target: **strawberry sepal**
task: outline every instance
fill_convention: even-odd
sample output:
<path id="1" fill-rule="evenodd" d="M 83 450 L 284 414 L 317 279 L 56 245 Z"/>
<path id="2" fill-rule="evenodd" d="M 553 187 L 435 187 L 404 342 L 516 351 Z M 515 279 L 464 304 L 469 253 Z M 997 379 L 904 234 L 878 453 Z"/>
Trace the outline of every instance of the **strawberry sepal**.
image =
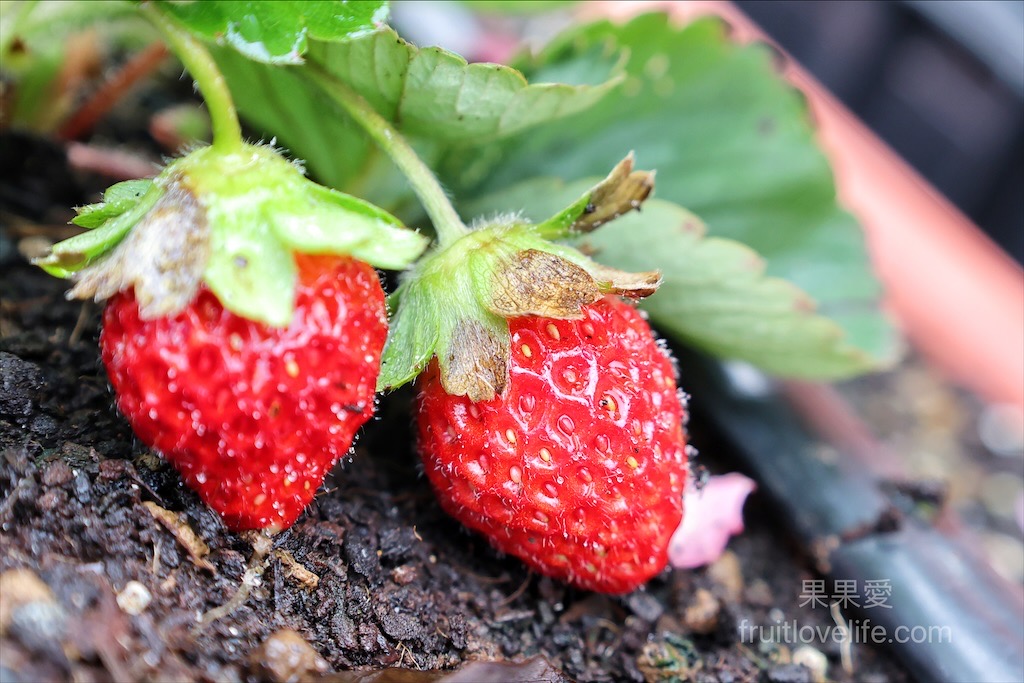
<path id="1" fill-rule="evenodd" d="M 155 184 L 151 184 L 146 193 L 130 206 L 121 211 L 111 212 L 99 222 L 94 223 L 89 218 L 93 213 L 89 207 L 97 207 L 96 213 L 103 213 L 102 203 L 85 207 L 79 216 L 85 216 L 90 230 L 65 240 L 53 246 L 49 254 L 32 262 L 56 277 L 69 278 L 75 273 L 82 270 L 117 246 L 131 230 L 159 200 L 163 194 L 163 188 Z"/>
<path id="2" fill-rule="evenodd" d="M 395 388 L 414 379 L 436 355 L 441 385 L 452 396 L 468 396 L 473 402 L 489 400 L 502 393 L 507 382 L 510 347 L 509 320 L 529 315 L 558 319 L 579 319 L 584 307 L 611 293 L 640 299 L 655 292 L 661 279 L 658 272 L 628 273 L 598 264 L 573 247 L 549 240 L 589 231 L 639 205 L 652 192 L 653 173 L 633 171 L 631 155 L 617 166 L 609 176 L 578 201 L 546 222 L 534 225 L 511 217 L 476 226 L 467 234 L 427 254 L 407 276 L 389 302 L 395 316 L 383 355 L 378 390 Z"/>
<path id="3" fill-rule="evenodd" d="M 71 220 L 73 224 L 90 229 L 99 227 L 111 219 L 121 215 L 136 206 L 141 199 L 151 190 L 154 184 L 153 180 L 148 178 L 120 182 L 105 190 L 102 202 L 75 208 L 77 216 Z"/>
<path id="4" fill-rule="evenodd" d="M 78 281 L 69 294 L 74 297 L 104 299 L 128 288 L 135 288 L 144 319 L 180 313 L 203 284 L 209 287 L 228 310 L 242 317 L 276 327 L 287 326 L 293 313 L 296 282 L 295 253 L 347 255 L 381 268 L 404 269 L 427 247 L 426 237 L 404 228 L 398 219 L 369 203 L 316 184 L 306 178 L 302 169 L 268 146 L 244 145 L 240 151 L 224 152 L 214 147 L 203 147 L 168 165 L 147 187 L 144 181 L 115 185 L 104 196 L 104 202 L 84 208 L 76 221 L 94 229 L 54 246 L 51 254 L 35 262 L 55 275 Z"/>

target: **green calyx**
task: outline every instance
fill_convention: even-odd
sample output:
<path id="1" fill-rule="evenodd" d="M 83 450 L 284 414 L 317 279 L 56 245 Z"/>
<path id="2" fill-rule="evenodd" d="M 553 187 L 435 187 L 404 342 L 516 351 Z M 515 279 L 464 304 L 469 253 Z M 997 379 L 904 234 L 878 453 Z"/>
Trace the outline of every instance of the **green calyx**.
<path id="1" fill-rule="evenodd" d="M 604 180 L 571 206 L 536 226 L 513 218 L 497 220 L 474 228 L 471 232 L 428 253 L 407 276 L 388 302 L 395 314 L 382 358 L 378 390 L 394 388 L 413 380 L 436 355 L 444 388 L 451 395 L 466 395 L 473 401 L 488 400 L 502 393 L 507 380 L 510 340 L 508 319 L 529 315 L 564 319 L 581 317 L 583 307 L 610 293 L 638 298 L 653 294 L 661 280 L 658 272 L 626 273 L 596 263 L 572 247 L 550 241 L 592 230 L 629 210 L 637 209 L 653 188 L 653 173 L 632 170 L 632 157 L 628 157 Z"/>
<path id="2" fill-rule="evenodd" d="M 102 203 L 82 208 L 74 222 L 92 230 L 55 245 L 49 255 L 35 262 L 54 275 L 77 280 L 69 296 L 102 299 L 133 286 L 144 318 L 174 315 L 191 301 L 201 283 L 209 287 L 229 311 L 274 326 L 286 326 L 292 316 L 296 275 L 293 252 L 347 255 L 384 269 L 407 268 L 427 247 L 426 237 L 404 228 L 396 218 L 367 202 L 315 184 L 305 177 L 301 169 L 268 146 L 244 145 L 237 151 L 224 152 L 214 147 L 203 147 L 171 163 L 153 180 L 118 184 L 107 191 Z"/>

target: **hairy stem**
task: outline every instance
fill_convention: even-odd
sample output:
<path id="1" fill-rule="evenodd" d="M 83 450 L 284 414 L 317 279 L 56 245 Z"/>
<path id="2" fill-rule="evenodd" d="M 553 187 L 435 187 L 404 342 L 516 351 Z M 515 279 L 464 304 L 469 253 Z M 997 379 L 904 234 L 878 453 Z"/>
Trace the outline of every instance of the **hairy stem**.
<path id="1" fill-rule="evenodd" d="M 455 210 L 434 174 L 396 129 L 385 119 L 360 95 L 342 81 L 328 73 L 316 64 L 309 62 L 304 71 L 325 90 L 374 140 L 389 156 L 406 177 L 422 204 L 433 224 L 441 244 L 450 244 L 469 231 Z"/>
<path id="2" fill-rule="evenodd" d="M 206 47 L 185 29 L 179 26 L 151 3 L 145 3 L 140 6 L 141 12 L 161 33 L 167 43 L 179 58 L 195 82 L 207 106 L 211 118 L 214 148 L 226 153 L 239 150 L 243 143 L 240 126 L 234 103 L 224 77 Z"/>

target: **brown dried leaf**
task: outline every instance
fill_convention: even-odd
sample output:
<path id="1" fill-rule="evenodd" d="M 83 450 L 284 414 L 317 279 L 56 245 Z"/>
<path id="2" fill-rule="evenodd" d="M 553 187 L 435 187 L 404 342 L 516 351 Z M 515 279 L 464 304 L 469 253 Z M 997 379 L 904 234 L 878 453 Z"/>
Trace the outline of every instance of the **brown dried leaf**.
<path id="1" fill-rule="evenodd" d="M 613 294 L 634 299 L 640 299 L 651 295 L 657 290 L 663 280 L 659 271 L 649 271 L 634 273 L 620 270 L 594 263 L 590 268 L 590 273 L 599 284 L 602 292 Z"/>
<path id="2" fill-rule="evenodd" d="M 500 339 L 479 321 L 463 318 L 456 326 L 453 332 L 447 362 L 443 364 L 442 383 L 448 394 L 455 395 L 465 395 L 475 402 L 489 400 L 502 392 L 507 381 L 509 356 L 510 352 L 507 340 Z"/>
<path id="3" fill-rule="evenodd" d="M 319 576 L 305 567 L 287 550 L 278 549 L 274 551 L 274 556 L 281 562 L 285 577 L 291 579 L 301 587 L 307 590 L 312 590 L 316 589 L 319 583 Z"/>
<path id="4" fill-rule="evenodd" d="M 206 558 L 210 551 L 209 547 L 192 529 L 185 520 L 184 516 L 165 509 L 150 500 L 142 503 L 156 520 L 166 527 L 188 553 L 194 564 L 215 574 L 216 569 Z"/>
<path id="5" fill-rule="evenodd" d="M 594 302 L 601 297 L 601 293 L 593 277 L 581 267 L 557 255 L 533 249 L 526 249 L 515 254 L 514 258 L 502 262 L 493 276 L 488 310 L 504 318 L 532 315 L 554 318 L 581 318 L 581 307 Z"/>
<path id="6" fill-rule="evenodd" d="M 581 215 L 574 222 L 571 229 L 575 232 L 589 232 L 627 212 L 639 208 L 653 191 L 655 175 L 654 171 L 633 171 L 634 157 L 632 152 L 616 166 L 603 181 L 593 188 L 588 205 Z"/>
<path id="7" fill-rule="evenodd" d="M 74 298 L 106 299 L 123 290 L 134 288 L 142 319 L 152 319 L 177 313 L 192 301 L 200 285 L 210 251 L 209 230 L 204 211 L 191 191 L 177 180 L 170 182 L 165 193 L 148 213 L 108 255 L 73 276 L 76 283 L 67 296 Z"/>

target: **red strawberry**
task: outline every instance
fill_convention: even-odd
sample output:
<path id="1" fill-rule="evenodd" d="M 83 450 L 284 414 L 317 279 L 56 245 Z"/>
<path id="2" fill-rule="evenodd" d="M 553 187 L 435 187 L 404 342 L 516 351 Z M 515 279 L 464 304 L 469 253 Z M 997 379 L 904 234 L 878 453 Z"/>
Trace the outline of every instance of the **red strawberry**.
<path id="1" fill-rule="evenodd" d="M 229 313 L 206 288 L 178 315 L 143 322 L 133 292 L 118 293 L 107 303 L 101 340 L 102 356 L 117 397 L 117 405 L 141 440 L 161 452 L 205 502 L 221 514 L 227 525 L 235 530 L 290 526 L 310 501 L 335 462 L 348 451 L 355 433 L 373 414 L 375 384 L 387 327 L 383 292 L 373 268 L 352 258 L 296 255 L 299 277 L 294 314 L 287 328 L 275 328 Z"/>
<path id="2" fill-rule="evenodd" d="M 630 592 L 666 566 L 668 543 L 682 516 L 682 496 L 687 476 L 686 442 L 683 427 L 687 410 L 676 389 L 673 364 L 637 310 L 613 296 L 584 307 L 582 320 L 557 320 L 532 316 L 510 319 L 511 345 L 508 381 L 501 396 L 477 403 L 444 391 L 436 361 L 419 379 L 418 418 L 420 448 L 429 478 L 444 509 L 467 526 L 485 534 L 497 549 L 518 556 L 538 571 L 588 589 L 612 593 Z"/>
<path id="3" fill-rule="evenodd" d="M 387 329 L 384 295 L 373 266 L 403 269 L 427 246 L 424 237 L 402 228 L 397 219 L 360 200 L 313 184 L 297 167 L 266 146 L 241 145 L 236 149 L 201 148 L 170 164 L 156 179 L 119 184 L 106 192 L 103 203 L 82 208 L 75 222 L 92 230 L 58 244 L 39 264 L 53 274 L 77 280 L 69 295 L 108 300 L 101 339 L 102 353 L 120 408 L 141 440 L 164 455 L 232 529 L 280 530 L 294 523 L 336 461 L 350 449 L 355 432 L 373 414 L 375 385 Z"/>
<path id="4" fill-rule="evenodd" d="M 579 237 L 640 206 L 653 189 L 653 173 L 635 170 L 630 155 L 603 180 L 564 210 L 535 225 L 512 213 L 468 228 L 453 224 L 438 232 L 438 246 L 421 259 L 390 298 L 395 314 L 383 356 L 379 388 L 396 387 L 420 375 L 417 413 L 420 453 L 443 508 L 469 527 L 485 534 L 498 549 L 518 556 L 539 571 L 588 589 L 616 593 L 631 591 L 665 567 L 669 540 L 682 518 L 682 494 L 687 476 L 685 405 L 676 389 L 673 364 L 639 313 L 615 295 L 641 298 L 653 294 L 662 280 L 657 272 L 628 273 L 604 266 L 573 247 L 550 240 Z"/>

